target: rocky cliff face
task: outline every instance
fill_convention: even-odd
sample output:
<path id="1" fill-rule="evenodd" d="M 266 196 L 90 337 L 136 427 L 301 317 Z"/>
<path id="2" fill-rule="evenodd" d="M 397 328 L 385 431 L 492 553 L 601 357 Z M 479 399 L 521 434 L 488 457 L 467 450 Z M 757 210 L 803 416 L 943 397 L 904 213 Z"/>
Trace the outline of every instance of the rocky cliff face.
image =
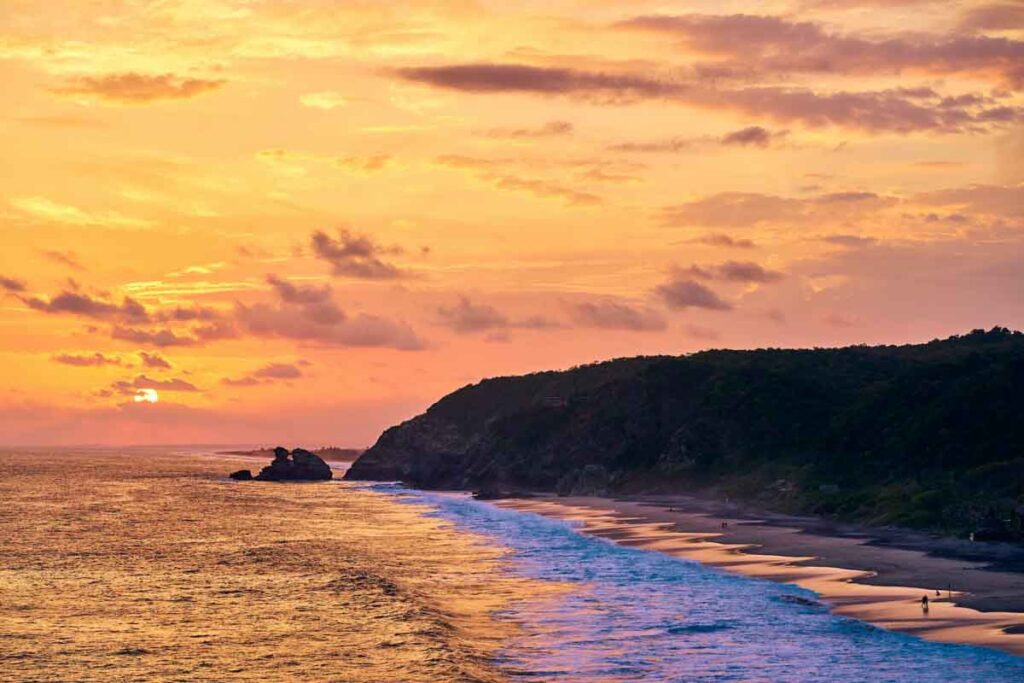
<path id="1" fill-rule="evenodd" d="M 712 485 L 738 495 L 769 498 L 775 507 L 926 526 L 939 520 L 964 525 L 985 506 L 1024 501 L 1024 391 L 1024 335 L 997 329 L 915 346 L 801 350 L 713 351 L 682 357 L 624 359 L 557 372 L 488 380 L 449 394 L 418 417 L 388 430 L 349 469 L 347 479 L 398 480 L 423 488 L 553 491 L 596 494 L 621 491 L 669 491 Z"/>
<path id="2" fill-rule="evenodd" d="M 455 468 L 465 457 L 475 439 L 475 435 L 465 433 L 452 421 L 428 413 L 386 430 L 377 441 L 370 456 L 365 453 L 354 462 L 346 474 L 345 479 L 413 482 L 426 486 L 446 486 L 450 488 L 459 487 L 462 483 Z"/>

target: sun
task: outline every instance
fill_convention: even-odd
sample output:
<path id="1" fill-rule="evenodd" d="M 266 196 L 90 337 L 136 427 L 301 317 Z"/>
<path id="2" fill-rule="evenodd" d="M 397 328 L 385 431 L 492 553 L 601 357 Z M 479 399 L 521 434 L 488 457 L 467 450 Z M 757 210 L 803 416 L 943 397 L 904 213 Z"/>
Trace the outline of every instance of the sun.
<path id="1" fill-rule="evenodd" d="M 158 391 L 150 388 L 143 388 L 136 391 L 133 397 L 133 400 L 138 403 L 157 403 L 159 399 Z"/>

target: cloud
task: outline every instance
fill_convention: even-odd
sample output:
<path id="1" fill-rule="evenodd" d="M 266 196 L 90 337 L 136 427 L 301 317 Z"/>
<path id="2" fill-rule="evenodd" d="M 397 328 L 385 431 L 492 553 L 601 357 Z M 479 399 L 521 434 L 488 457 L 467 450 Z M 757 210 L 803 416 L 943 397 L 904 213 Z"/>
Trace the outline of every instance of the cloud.
<path id="1" fill-rule="evenodd" d="M 541 198 L 559 199 L 571 206 L 591 206 L 602 203 L 601 197 L 589 192 L 576 190 L 561 183 L 544 179 L 524 178 L 500 171 L 509 161 L 477 158 L 461 155 L 442 155 L 435 158 L 435 164 L 451 168 L 474 171 L 478 178 L 502 190 L 527 192 Z M 632 180 L 632 177 L 603 175 L 598 169 L 591 169 L 589 175 L 590 179 L 608 180 Z"/>
<path id="2" fill-rule="evenodd" d="M 486 137 L 509 139 L 531 139 L 571 135 L 575 127 L 572 123 L 567 121 L 553 120 L 536 127 L 506 128 L 492 128 L 485 132 Z"/>
<path id="3" fill-rule="evenodd" d="M 850 191 L 821 194 L 807 198 L 793 198 L 746 192 L 725 192 L 707 196 L 663 209 L 662 216 L 665 225 L 699 225 L 722 228 L 734 227 L 751 227 L 763 223 L 799 223 L 816 222 L 838 218 L 847 218 L 854 213 L 865 213 L 894 205 L 898 202 L 897 198 L 880 196 L 870 192 Z"/>
<path id="4" fill-rule="evenodd" d="M 572 306 L 572 315 L 575 322 L 583 326 L 607 329 L 616 329 L 638 331 L 660 331 L 666 329 L 667 325 L 665 320 L 659 313 L 645 307 L 631 305 L 623 302 L 610 300 L 604 300 L 595 302 L 583 302 Z"/>
<path id="5" fill-rule="evenodd" d="M 974 31 L 979 30 L 1005 30 L 1024 29 L 1024 4 L 1006 2 L 975 6 L 971 8 L 962 16 L 959 26 L 962 29 Z"/>
<path id="6" fill-rule="evenodd" d="M 689 308 L 698 308 L 721 311 L 730 310 L 733 306 L 719 297 L 716 293 L 704 285 L 692 279 L 687 278 L 683 272 L 675 271 L 667 282 L 657 286 L 654 291 L 657 296 L 671 309 L 682 310 Z"/>
<path id="7" fill-rule="evenodd" d="M 330 310 L 336 315 L 326 319 L 317 316 L 317 308 L 286 305 L 276 307 L 266 304 L 256 304 L 249 306 L 238 303 L 236 307 L 236 319 L 243 329 L 255 336 L 290 339 L 334 346 L 371 347 L 383 347 L 404 350 L 419 350 L 425 348 L 425 344 L 406 323 L 366 314 L 348 316 L 336 308 Z"/>
<path id="8" fill-rule="evenodd" d="M 68 314 L 103 320 L 120 320 L 137 323 L 149 321 L 150 316 L 145 307 L 134 299 L 127 297 L 119 304 L 95 298 L 85 294 L 65 290 L 55 297 L 44 299 L 37 297 L 23 297 L 22 301 L 31 308 L 49 314 Z"/>
<path id="9" fill-rule="evenodd" d="M 239 334 L 232 320 L 219 320 L 206 325 L 200 325 L 193 328 L 192 332 L 198 340 L 203 342 L 237 338 Z"/>
<path id="10" fill-rule="evenodd" d="M 1002 84 L 1019 87 L 1023 81 L 1024 42 L 1009 39 L 974 36 L 907 33 L 874 38 L 867 38 L 830 32 L 821 24 L 810 22 L 795 22 L 781 17 L 746 15 L 670 15 L 638 17 L 622 23 L 621 27 L 663 33 L 681 39 L 687 49 L 723 61 L 728 65 L 749 66 L 761 71 L 782 74 L 795 73 L 890 74 L 913 70 L 933 75 L 969 74 L 975 76 L 994 75 Z M 1006 11 L 998 11 L 989 16 L 995 21 L 1007 18 Z"/>
<path id="11" fill-rule="evenodd" d="M 480 63 L 440 66 L 403 68 L 396 71 L 401 78 L 442 88 L 481 93 L 512 92 L 527 92 L 543 94 L 564 94 L 571 93 L 601 95 L 613 99 L 632 99 L 665 95 L 676 89 L 675 85 L 640 76 L 594 73 L 562 68 L 547 68 L 516 64 L 486 64 Z"/>
<path id="12" fill-rule="evenodd" d="M 332 291 L 329 285 L 318 287 L 295 285 L 274 275 L 267 275 L 266 280 L 273 288 L 281 299 L 286 302 L 296 304 L 317 304 L 331 300 Z"/>
<path id="13" fill-rule="evenodd" d="M 874 238 L 843 234 L 834 234 L 821 237 L 821 241 L 834 245 L 851 248 L 856 248 L 874 245 L 878 240 Z"/>
<path id="14" fill-rule="evenodd" d="M 789 131 L 772 131 L 761 126 L 750 126 L 718 136 L 686 137 L 674 137 L 655 141 L 618 143 L 608 148 L 614 151 L 656 153 L 677 153 L 709 146 L 732 147 L 753 147 L 766 148 L 787 136 Z"/>
<path id="15" fill-rule="evenodd" d="M 159 347 L 191 346 L 199 344 L 199 339 L 187 336 L 181 336 L 169 329 L 151 330 L 120 326 L 113 326 L 111 333 L 111 337 L 116 340 L 120 340 Z"/>
<path id="16" fill-rule="evenodd" d="M 714 233 L 695 238 L 690 242 L 714 246 L 732 248 L 748 249 L 756 247 L 755 243 L 748 239 L 737 239 L 725 234 L 718 233 Z"/>
<path id="17" fill-rule="evenodd" d="M 111 365 L 118 366 L 123 365 L 121 358 L 114 356 L 107 356 L 99 352 L 95 352 L 91 354 L 81 354 L 65 353 L 57 354 L 51 357 L 51 361 L 62 364 L 79 367 L 98 367 Z"/>
<path id="18" fill-rule="evenodd" d="M 1003 186 L 999 185 L 975 185 L 958 188 L 952 188 L 921 193 L 914 196 L 913 200 L 927 205 L 945 207 L 968 212 L 1014 219 L 1024 218 L 1024 184 Z"/>
<path id="19" fill-rule="evenodd" d="M 877 133 L 927 131 L 955 132 L 1008 124 L 1024 118 L 1024 112 L 1018 107 L 994 106 L 991 98 L 978 95 L 944 97 L 929 89 L 895 89 L 876 91 L 846 91 L 820 92 L 794 86 L 723 86 L 699 77 L 662 79 L 646 75 L 610 74 L 563 68 L 529 66 L 518 64 L 458 64 L 454 65 L 399 69 L 396 74 L 404 79 L 435 87 L 478 94 L 511 92 L 550 96 L 561 95 L 602 103 L 622 104 L 646 100 L 663 100 L 700 108 L 729 111 L 812 127 L 837 126 Z"/>
<path id="20" fill-rule="evenodd" d="M 252 373 L 252 376 L 263 379 L 292 379 L 300 377 L 304 375 L 296 365 L 285 363 L 271 363 L 258 369 Z"/>
<path id="21" fill-rule="evenodd" d="M 270 363 L 240 378 L 224 378 L 220 381 L 227 386 L 249 386 L 281 380 L 297 379 L 304 376 L 297 364 L 283 363 Z"/>
<path id="22" fill-rule="evenodd" d="M 579 206 L 588 206 L 602 203 L 602 198 L 592 193 L 575 190 L 560 184 L 546 180 L 524 178 L 508 175 L 496 175 L 490 177 L 498 189 L 524 191 L 542 198 L 554 198 L 561 199 L 570 205 Z"/>
<path id="23" fill-rule="evenodd" d="M 68 267 L 77 271 L 84 271 L 85 269 L 73 252 L 67 251 L 64 252 L 55 250 L 41 250 L 41 254 L 50 260 Z"/>
<path id="24" fill-rule="evenodd" d="M 449 307 L 443 306 L 437 308 L 439 323 L 459 333 L 473 333 L 514 328 L 529 329 L 544 329 L 558 327 L 557 323 L 542 316 L 532 316 L 522 319 L 512 319 L 494 307 L 486 304 L 474 304 L 467 296 L 461 296 L 457 304 Z"/>
<path id="25" fill-rule="evenodd" d="M 768 147 L 775 138 L 786 135 L 786 132 L 778 133 L 774 133 L 760 126 L 751 126 L 724 135 L 721 139 L 721 144 L 728 146 L 745 146 Z"/>
<path id="26" fill-rule="evenodd" d="M 736 192 L 723 192 L 663 209 L 663 221 L 669 225 L 701 225 L 713 227 L 747 227 L 764 222 L 775 222 L 800 218 L 803 214 L 802 203 L 798 200 L 756 193 Z"/>
<path id="27" fill-rule="evenodd" d="M 201 321 L 208 322 L 220 320 L 225 316 L 220 310 L 208 307 L 201 306 L 183 307 L 180 306 L 165 310 L 158 311 L 151 316 L 154 321 L 165 322 L 184 322 Z"/>
<path id="28" fill-rule="evenodd" d="M 111 388 L 118 393 L 135 395 L 137 389 L 153 389 L 161 391 L 178 392 L 198 392 L 199 388 L 187 381 L 177 378 L 162 380 L 150 378 L 143 373 L 130 380 L 122 380 L 112 383 Z"/>
<path id="29" fill-rule="evenodd" d="M 26 289 L 26 285 L 24 281 L 6 276 L 0 276 L 0 289 L 1 289 L 7 292 L 15 293 L 24 292 Z"/>
<path id="30" fill-rule="evenodd" d="M 159 100 L 174 99 L 187 99 L 222 87 L 226 81 L 194 78 L 184 78 L 170 73 L 155 75 L 150 75 L 133 72 L 126 72 L 94 76 L 79 76 L 68 80 L 66 84 L 53 90 L 57 93 L 64 95 L 86 95 L 113 102 L 125 104 L 143 104 Z"/>
<path id="31" fill-rule="evenodd" d="M 677 153 L 694 149 L 704 141 L 696 138 L 673 137 L 667 139 L 645 142 L 633 142 L 619 143 L 608 147 L 613 151 L 655 153 Z"/>
<path id="32" fill-rule="evenodd" d="M 223 385 L 236 387 L 244 387 L 255 386 L 264 383 L 253 377 L 247 375 L 237 378 L 225 377 L 220 380 Z"/>
<path id="33" fill-rule="evenodd" d="M 141 350 L 138 354 L 144 367 L 156 369 L 171 369 L 172 367 L 171 363 L 158 353 L 149 353 Z"/>
<path id="34" fill-rule="evenodd" d="M 364 235 L 357 235 L 345 230 L 340 230 L 336 239 L 319 230 L 311 235 L 311 244 L 314 255 L 330 264 L 334 275 L 368 279 L 394 279 L 408 276 L 405 272 L 394 265 L 383 260 L 382 255 L 399 253 L 397 248 L 383 248 Z"/>
<path id="35" fill-rule="evenodd" d="M 778 281 L 784 278 L 784 274 L 769 270 L 754 262 L 727 261 L 721 264 L 706 267 L 694 266 L 686 270 L 686 274 L 704 279 L 708 279 L 747 283 L 766 283 Z"/>
<path id="36" fill-rule="evenodd" d="M 466 297 L 461 297 L 458 303 L 451 307 L 439 307 L 437 311 L 442 324 L 458 332 L 476 332 L 508 327 L 510 323 L 509 319 L 492 306 L 481 304 L 474 304 Z"/>

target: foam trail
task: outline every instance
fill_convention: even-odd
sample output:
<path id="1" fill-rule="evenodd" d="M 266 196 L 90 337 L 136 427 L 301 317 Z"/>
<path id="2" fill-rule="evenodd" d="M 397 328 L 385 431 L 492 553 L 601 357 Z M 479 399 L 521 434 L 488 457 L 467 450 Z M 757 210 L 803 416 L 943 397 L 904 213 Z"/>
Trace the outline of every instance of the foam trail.
<path id="1" fill-rule="evenodd" d="M 501 653 L 502 662 L 519 680 L 602 681 L 818 681 L 912 681 L 919 683 L 958 680 L 975 683 L 1024 680 L 1024 659 L 985 648 L 930 642 L 832 614 L 814 601 L 815 595 L 801 588 L 738 576 L 660 553 L 624 547 L 575 531 L 570 523 L 501 508 L 460 495 L 415 492 L 391 486 L 375 486 L 377 490 L 400 492 L 404 501 L 427 503 L 462 530 L 485 536 L 510 549 L 507 568 L 518 575 L 570 585 L 566 592 L 518 602 L 507 616 L 523 625 L 523 634 Z"/>

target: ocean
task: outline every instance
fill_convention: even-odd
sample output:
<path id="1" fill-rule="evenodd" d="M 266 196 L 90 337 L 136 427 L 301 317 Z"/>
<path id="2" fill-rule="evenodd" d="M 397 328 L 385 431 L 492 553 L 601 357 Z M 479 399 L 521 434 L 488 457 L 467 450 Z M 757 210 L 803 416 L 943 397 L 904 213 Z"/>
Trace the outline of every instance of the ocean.
<path id="1" fill-rule="evenodd" d="M 451 522 L 462 531 L 484 536 L 509 551 L 503 566 L 515 576 L 572 586 L 558 596 L 517 602 L 504 615 L 522 625 L 523 633 L 499 652 L 499 662 L 523 681 L 767 681 L 780 682 L 814 681 L 852 682 L 1024 681 L 1024 659 L 985 648 L 934 643 L 833 614 L 815 602 L 815 594 L 797 587 L 744 577 L 653 551 L 633 549 L 577 532 L 570 523 L 506 509 L 462 495 L 415 492 L 378 484 L 374 489 L 435 510 L 432 514 Z"/>
<path id="2" fill-rule="evenodd" d="M 505 681 L 952 681 L 1024 681 L 1024 659 L 982 648 L 932 643 L 831 614 L 803 589 L 734 575 L 655 552 L 632 549 L 579 533 L 572 524 L 506 509 L 459 494 L 421 492 L 390 484 L 349 483 L 281 484 L 230 481 L 225 474 L 255 461 L 167 449 L 25 449 L 0 452 L 0 681 L 90 682 L 129 681 Z"/>

